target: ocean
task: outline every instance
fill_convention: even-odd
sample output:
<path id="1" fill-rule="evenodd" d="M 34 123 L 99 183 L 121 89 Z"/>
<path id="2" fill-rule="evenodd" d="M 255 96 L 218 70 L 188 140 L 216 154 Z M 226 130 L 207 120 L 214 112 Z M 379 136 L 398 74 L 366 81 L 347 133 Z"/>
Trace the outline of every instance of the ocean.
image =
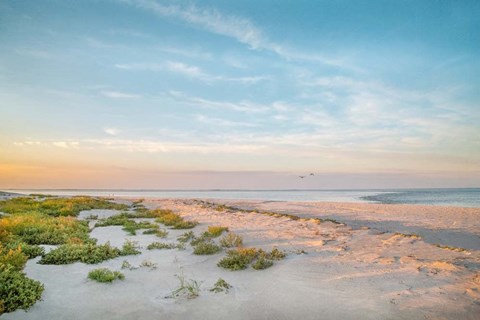
<path id="1" fill-rule="evenodd" d="M 235 199 L 279 201 L 304 201 L 308 202 L 323 201 L 354 202 L 396 204 L 417 204 L 451 206 L 470 207 L 480 207 L 480 188 L 452 188 L 450 189 L 416 189 L 362 190 L 154 190 L 98 189 L 26 189 L 4 190 L 2 191 L 15 193 L 28 194 L 39 193 L 43 194 L 60 195 L 117 196 L 144 198 L 191 198 L 214 199 Z"/>

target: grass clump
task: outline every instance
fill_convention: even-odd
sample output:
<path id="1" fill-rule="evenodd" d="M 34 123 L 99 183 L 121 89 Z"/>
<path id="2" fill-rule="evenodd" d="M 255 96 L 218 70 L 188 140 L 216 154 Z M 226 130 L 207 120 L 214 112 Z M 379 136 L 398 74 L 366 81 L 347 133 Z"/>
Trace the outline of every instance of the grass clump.
<path id="1" fill-rule="evenodd" d="M 89 279 L 102 283 L 110 283 L 117 279 L 122 280 L 126 277 L 120 272 L 118 271 L 112 271 L 107 268 L 99 268 L 93 270 L 89 272 L 88 277 Z"/>
<path id="2" fill-rule="evenodd" d="M 152 269 L 152 270 L 157 268 L 157 264 L 152 262 L 149 260 L 143 260 L 141 264 L 140 263 L 140 267 L 146 267 Z"/>
<path id="3" fill-rule="evenodd" d="M 223 232 L 228 231 L 228 227 L 218 226 L 208 226 L 208 231 L 204 233 L 206 237 L 214 238 L 219 237 Z"/>
<path id="4" fill-rule="evenodd" d="M 123 245 L 119 255 L 123 256 L 130 255 L 134 255 L 142 253 L 138 250 L 139 248 L 137 242 L 133 241 L 127 240 Z"/>
<path id="5" fill-rule="evenodd" d="M 172 293 L 165 298 L 174 298 L 183 297 L 188 299 L 192 299 L 198 297 L 199 295 L 201 283 L 200 283 L 195 280 L 189 279 L 191 280 L 186 280 L 182 273 L 182 275 L 175 275 L 180 282 L 180 283 L 179 287 L 171 292 Z"/>
<path id="6" fill-rule="evenodd" d="M 26 277 L 24 273 L 11 266 L 0 263 L 0 315 L 5 312 L 12 312 L 18 309 L 28 309 L 41 299 L 41 296 L 44 290 L 44 285 L 35 280 Z"/>
<path id="7" fill-rule="evenodd" d="M 177 240 L 181 243 L 185 243 L 189 241 L 194 239 L 195 237 L 195 233 L 194 235 L 193 231 L 189 231 L 182 234 L 182 235 L 177 238 Z"/>
<path id="8" fill-rule="evenodd" d="M 219 261 L 217 265 L 222 268 L 229 269 L 233 271 L 246 269 L 251 262 L 258 256 L 258 249 L 254 248 L 238 248 L 240 249 L 231 250 L 227 251 L 227 256 L 223 258 Z"/>
<path id="9" fill-rule="evenodd" d="M 223 247 L 229 248 L 236 247 L 241 247 L 243 244 L 243 238 L 239 235 L 236 234 L 232 232 L 229 232 L 220 239 L 220 245 Z"/>
<path id="10" fill-rule="evenodd" d="M 172 249 L 176 248 L 176 245 L 172 243 L 158 242 L 154 242 L 150 244 L 147 247 L 148 250 L 159 249 Z"/>
<path id="11" fill-rule="evenodd" d="M 126 269 L 133 270 L 137 268 L 132 265 L 131 265 L 129 261 L 125 260 L 123 260 L 121 267 L 121 269 Z"/>
<path id="12" fill-rule="evenodd" d="M 221 251 L 221 247 L 220 247 L 214 243 L 209 241 L 205 241 L 197 244 L 194 248 L 194 249 L 193 253 L 197 255 L 210 255 L 215 254 Z"/>
<path id="13" fill-rule="evenodd" d="M 234 271 L 239 270 L 245 269 L 251 264 L 254 269 L 259 270 L 265 269 L 270 267 L 274 264 L 273 260 L 280 260 L 285 258 L 285 253 L 275 248 L 270 252 L 265 252 L 264 250 L 255 248 L 239 248 L 227 251 L 227 256 L 223 258 L 216 264 L 220 267 Z"/>
<path id="14" fill-rule="evenodd" d="M 286 255 L 284 251 L 281 251 L 276 248 L 273 248 L 269 253 L 265 253 L 265 258 L 271 260 L 278 260 L 276 261 L 283 260 L 286 256 Z"/>
<path id="15" fill-rule="evenodd" d="M 80 244 L 75 243 L 62 245 L 46 254 L 44 254 L 38 263 L 43 264 L 55 265 L 68 264 L 76 262 L 82 262 L 88 264 L 94 264 L 121 256 L 136 254 L 140 253 L 136 248 L 135 243 L 127 241 L 121 249 L 111 246 L 108 242 L 103 245 L 97 245 L 92 243 Z"/>
<path id="16" fill-rule="evenodd" d="M 273 265 L 273 261 L 266 258 L 265 255 L 260 255 L 258 259 L 252 264 L 252 268 L 253 268 L 256 270 L 261 270 L 266 269 L 272 266 Z"/>
<path id="17" fill-rule="evenodd" d="M 228 293 L 230 288 L 232 288 L 232 286 L 223 279 L 221 278 L 220 277 L 214 285 L 215 286 L 208 291 L 210 291 L 216 293 L 223 292 Z"/>
<path id="18" fill-rule="evenodd" d="M 180 215 L 174 213 L 170 210 L 164 210 L 158 209 L 152 211 L 152 214 L 156 215 L 156 222 L 161 223 L 167 226 L 171 226 L 174 229 L 190 229 L 194 227 L 199 223 L 195 221 L 187 221 L 183 219 Z"/>

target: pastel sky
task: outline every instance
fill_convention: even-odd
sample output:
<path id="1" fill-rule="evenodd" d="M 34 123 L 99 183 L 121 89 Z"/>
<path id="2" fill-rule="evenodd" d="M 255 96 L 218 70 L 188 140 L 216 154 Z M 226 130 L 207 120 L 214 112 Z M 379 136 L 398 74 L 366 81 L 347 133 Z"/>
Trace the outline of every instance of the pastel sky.
<path id="1" fill-rule="evenodd" d="M 196 1 L 115 0 L 109 1 L 5 1 L 0 1 L 0 188 L 165 188 L 172 189 L 227 188 L 278 189 L 321 188 L 480 187 L 480 1 L 305 1 L 216 0 Z M 316 175 L 301 180 L 297 176 L 311 172 Z"/>

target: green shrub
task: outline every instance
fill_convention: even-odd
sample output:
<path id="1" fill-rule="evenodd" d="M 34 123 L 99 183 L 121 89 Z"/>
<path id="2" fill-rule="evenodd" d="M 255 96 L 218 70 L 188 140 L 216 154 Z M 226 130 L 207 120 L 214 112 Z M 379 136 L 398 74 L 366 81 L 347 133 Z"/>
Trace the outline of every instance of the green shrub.
<path id="1" fill-rule="evenodd" d="M 2 246 L 0 242 L 0 267 L 4 266 L 5 267 L 9 267 L 15 269 L 13 270 L 21 271 L 24 267 L 28 258 L 25 254 L 23 254 L 20 246 L 14 249 L 10 249 Z"/>
<path id="2" fill-rule="evenodd" d="M 0 315 L 3 312 L 12 312 L 18 309 L 27 309 L 34 305 L 36 301 L 41 299 L 41 296 L 44 290 L 44 286 L 39 282 L 26 277 L 24 273 L 10 266 L 0 265 Z"/>
<path id="3" fill-rule="evenodd" d="M 57 265 L 64 264 L 68 264 L 76 262 L 81 262 L 89 264 L 94 264 L 123 255 L 125 255 L 120 249 L 113 247 L 107 242 L 105 245 L 97 245 L 89 243 L 87 244 L 68 244 L 62 245 L 46 254 L 42 256 L 41 260 L 37 263 L 42 264 L 52 264 Z"/>
<path id="4" fill-rule="evenodd" d="M 217 265 L 221 267 L 235 271 L 236 270 L 241 270 L 246 269 L 251 262 L 259 255 L 259 250 L 255 248 L 238 248 L 240 249 L 231 250 L 227 251 L 227 256 L 223 258 L 219 261 Z"/>
<path id="5" fill-rule="evenodd" d="M 270 267 L 273 265 L 273 261 L 266 259 L 264 255 L 262 255 L 252 264 L 252 268 L 259 270 L 265 269 Z"/>
<path id="6" fill-rule="evenodd" d="M 122 249 L 119 254 L 119 255 L 123 256 L 130 255 L 134 255 L 142 253 L 137 249 L 139 248 L 136 242 L 128 240 L 123 244 Z"/>
<path id="7" fill-rule="evenodd" d="M 271 260 L 283 260 L 286 256 L 285 252 L 281 251 L 276 248 L 275 248 L 271 250 L 271 252 L 265 254 L 265 258 Z"/>
<path id="8" fill-rule="evenodd" d="M 224 231 L 228 231 L 228 227 L 216 226 L 208 226 L 208 231 L 204 234 L 207 236 L 213 238 L 219 237 Z"/>
<path id="9" fill-rule="evenodd" d="M 89 279 L 94 280 L 98 282 L 105 283 L 107 282 L 110 283 L 117 279 L 123 280 L 126 277 L 120 272 L 116 271 L 112 271 L 107 268 L 99 268 L 93 270 L 89 272 L 88 277 Z"/>
<path id="10" fill-rule="evenodd" d="M 148 250 L 159 249 L 172 249 L 176 248 L 176 245 L 171 243 L 154 242 L 150 244 L 147 247 Z"/>
<path id="11" fill-rule="evenodd" d="M 220 247 L 215 244 L 211 242 L 199 242 L 194 248 L 194 249 L 193 253 L 197 255 L 211 255 L 217 253 L 221 251 L 221 247 Z"/>
<path id="12" fill-rule="evenodd" d="M 215 286 L 208 291 L 210 291 L 216 293 L 223 292 L 228 293 L 230 288 L 232 287 L 231 285 L 227 283 L 224 279 L 221 278 L 220 277 L 214 285 Z"/>
<path id="13" fill-rule="evenodd" d="M 241 247 L 243 244 L 243 238 L 239 235 L 236 234 L 232 232 L 229 232 L 220 239 L 220 245 L 223 247 L 229 248 L 236 247 Z"/>

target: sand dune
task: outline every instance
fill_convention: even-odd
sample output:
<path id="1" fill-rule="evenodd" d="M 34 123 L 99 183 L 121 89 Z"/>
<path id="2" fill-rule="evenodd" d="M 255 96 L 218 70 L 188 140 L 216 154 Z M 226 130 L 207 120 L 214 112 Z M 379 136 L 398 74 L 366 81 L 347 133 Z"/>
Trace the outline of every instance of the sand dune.
<path id="1" fill-rule="evenodd" d="M 286 216 L 217 208 L 216 204 L 201 201 L 171 199 L 167 200 L 150 200 L 144 204 L 151 208 L 169 208 L 186 218 L 201 222 L 193 231 L 200 233 L 209 225 L 222 225 L 243 236 L 245 246 L 262 248 L 266 250 L 276 247 L 289 253 L 286 259 L 265 270 L 228 271 L 215 266 L 224 253 L 207 256 L 194 256 L 190 247 L 183 251 L 173 250 L 143 250 L 141 255 L 110 260 L 99 265 L 118 269 L 125 258 L 133 265 L 139 265 L 145 258 L 158 265 L 156 269 L 143 268 L 125 271 L 125 281 L 104 285 L 86 281 L 86 273 L 99 266 L 76 264 L 61 266 L 37 265 L 34 260 L 29 261 L 25 270 L 29 276 L 43 282 L 46 288 L 43 299 L 27 312 L 21 311 L 3 315 L 6 319 L 259 319 L 477 319 L 480 312 L 480 292 L 479 209 L 409 206 L 327 203 L 300 203 L 245 201 L 221 201 L 231 206 L 280 212 L 306 217 L 294 220 Z M 114 245 L 121 245 L 126 238 L 136 240 L 143 248 L 156 239 L 153 235 L 128 236 L 120 227 L 94 228 L 92 235 L 102 243 L 109 241 Z M 202 282 L 200 296 L 194 300 L 165 298 L 178 284 L 174 275 L 179 273 Z M 214 294 L 208 290 L 220 276 L 233 286 L 229 293 Z M 454 248 L 442 248 L 431 243 L 436 233 L 441 245 L 464 244 L 466 249 Z M 309 217 L 334 218 L 343 223 L 319 222 Z M 171 230 L 167 240 L 173 242 L 183 230 Z M 447 235 L 454 231 L 459 238 L 452 241 Z M 96 210 L 100 214 L 107 215 L 113 212 Z"/>

